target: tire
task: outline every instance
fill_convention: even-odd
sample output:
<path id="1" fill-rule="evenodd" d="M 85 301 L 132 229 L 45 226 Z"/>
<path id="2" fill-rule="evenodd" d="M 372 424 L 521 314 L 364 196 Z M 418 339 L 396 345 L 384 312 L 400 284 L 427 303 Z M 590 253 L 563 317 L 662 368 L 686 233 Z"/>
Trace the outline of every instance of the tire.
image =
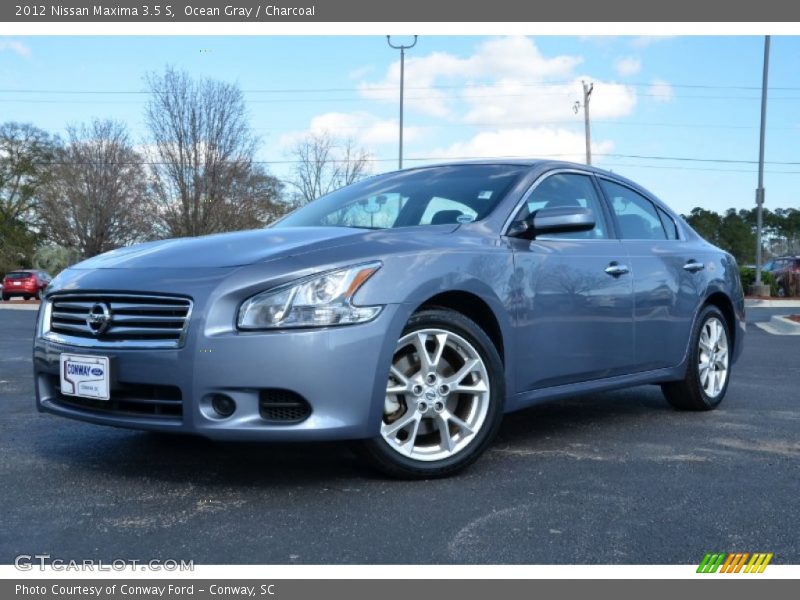
<path id="1" fill-rule="evenodd" d="M 42 291 L 41 289 L 37 289 L 36 294 L 35 292 L 34 299 L 35 299 L 40 301 L 42 297 Z"/>
<path id="2" fill-rule="evenodd" d="M 730 379 L 731 365 L 730 358 L 732 349 L 729 325 L 720 310 L 714 306 L 708 305 L 701 310 L 692 333 L 690 349 L 685 377 L 679 381 L 662 384 L 662 391 L 667 401 L 675 408 L 681 410 L 702 411 L 711 410 L 717 407 L 725 396 Z"/>
<path id="3" fill-rule="evenodd" d="M 28 301 L 32 298 L 31 297 L 30 295 L 23 295 L 23 300 Z"/>
<path id="4" fill-rule="evenodd" d="M 434 308 L 423 310 L 412 316 L 397 343 L 387 384 L 387 392 L 381 424 L 381 436 L 359 442 L 359 454 L 374 466 L 390 476 L 406 479 L 431 479 L 451 475 L 473 463 L 486 449 L 498 431 L 502 419 L 505 396 L 505 380 L 504 369 L 497 350 L 487 335 L 476 323 L 459 313 L 447 309 Z M 424 348 L 427 359 L 423 362 L 420 347 Z"/>
<path id="5" fill-rule="evenodd" d="M 10 296 L 4 295 L 2 295 L 2 299 L 4 302 L 8 302 L 10 300 Z"/>

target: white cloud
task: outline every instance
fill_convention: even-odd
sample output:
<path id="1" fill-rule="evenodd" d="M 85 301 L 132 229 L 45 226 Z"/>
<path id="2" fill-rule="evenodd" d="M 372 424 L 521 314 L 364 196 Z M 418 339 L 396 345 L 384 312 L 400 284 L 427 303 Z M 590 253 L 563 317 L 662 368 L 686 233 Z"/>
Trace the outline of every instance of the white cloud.
<path id="1" fill-rule="evenodd" d="M 653 80 L 647 91 L 648 95 L 652 97 L 657 102 L 661 102 L 665 103 L 670 102 L 674 99 L 674 91 L 671 85 L 667 82 L 662 80 L 657 79 Z"/>
<path id="2" fill-rule="evenodd" d="M 641 49 L 652 45 L 656 43 L 668 40 L 673 38 L 677 36 L 640 36 L 634 37 L 631 41 L 631 45 L 635 48 Z"/>
<path id="3" fill-rule="evenodd" d="M 348 78 L 352 80 L 359 80 L 363 78 L 374 70 L 374 65 L 365 65 L 351 70 L 348 74 Z"/>
<path id="4" fill-rule="evenodd" d="M 417 127 L 406 125 L 405 136 L 411 155 L 433 156 L 440 158 L 506 156 L 551 157 L 580 162 L 584 160 L 583 112 L 573 112 L 574 103 L 583 99 L 582 81 L 593 82 L 591 109 L 593 119 L 609 119 L 625 117 L 634 111 L 638 100 L 635 86 L 599 79 L 575 71 L 584 58 L 570 55 L 544 56 L 531 39 L 524 37 L 490 38 L 464 57 L 445 52 L 419 53 L 418 48 L 406 55 L 406 108 L 410 123 L 418 122 L 420 113 L 457 125 L 448 130 L 448 138 L 441 138 L 441 126 Z M 359 145 L 370 148 L 397 144 L 397 122 L 395 118 L 383 118 L 365 110 L 349 112 L 329 112 L 312 118 L 308 130 L 283 136 L 279 144 L 286 150 L 305 133 L 327 131 L 339 136 L 352 136 Z M 359 88 L 362 98 L 396 106 L 398 99 L 399 62 L 395 61 L 382 78 L 361 83 Z M 642 67 L 637 58 L 622 56 L 617 70 L 631 75 Z M 596 138 L 592 149 L 599 154 L 613 150 L 613 141 Z M 468 131 L 458 135 L 458 124 L 470 126 Z M 437 133 L 435 143 L 425 142 Z"/>
<path id="5" fill-rule="evenodd" d="M 355 140 L 357 145 L 368 148 L 384 144 L 396 143 L 398 138 L 398 121 L 394 119 L 382 119 L 368 112 L 330 112 L 313 117 L 306 130 L 292 132 L 282 135 L 278 145 L 287 150 L 308 133 L 319 134 L 327 132 L 338 138 L 351 138 Z M 404 129 L 404 140 L 411 142 L 419 139 L 426 128 L 406 125 Z"/>
<path id="6" fill-rule="evenodd" d="M 469 107 L 463 120 L 470 124 L 505 125 L 521 125 L 526 126 L 581 119 L 580 114 L 576 116 L 573 110 L 574 103 L 583 97 L 582 79 L 592 81 L 589 77 L 575 79 L 570 83 L 531 87 L 515 81 L 503 81 L 487 86 L 474 86 L 464 89 L 463 96 Z M 635 88 L 611 82 L 595 81 L 591 99 L 591 113 L 593 118 L 616 118 L 630 114 L 636 105 L 637 97 Z"/>
<path id="7" fill-rule="evenodd" d="M 0 40 L 0 52 L 5 51 L 9 51 L 25 58 L 29 58 L 31 55 L 31 51 L 29 47 L 19 41 L 9 40 Z"/>
<path id="8" fill-rule="evenodd" d="M 549 127 L 530 127 L 524 128 L 502 129 L 480 132 L 467 141 L 454 143 L 448 147 L 432 151 L 433 155 L 444 158 L 522 157 L 545 158 L 549 157 L 578 162 L 585 160 L 585 139 L 583 134 L 561 128 Z M 613 142 L 605 140 L 592 143 L 592 152 L 607 153 L 613 149 Z"/>
<path id="9" fill-rule="evenodd" d="M 551 57 L 544 56 L 532 40 L 526 37 L 491 38 L 478 46 L 470 56 L 462 57 L 443 52 L 434 52 L 427 55 L 406 57 L 406 109 L 456 122 L 495 127 L 511 125 L 531 126 L 571 121 L 574 117 L 572 110 L 575 101 L 582 98 L 581 79 L 593 80 L 590 76 L 576 76 L 574 70 L 584 59 L 580 56 L 562 55 Z M 592 100 L 593 115 L 600 118 L 617 118 L 631 113 L 636 103 L 636 89 L 630 86 L 596 80 Z M 398 101 L 399 62 L 394 62 L 382 80 L 361 84 L 360 89 L 362 97 L 394 104 Z"/>
<path id="10" fill-rule="evenodd" d="M 641 62 L 638 58 L 632 57 L 622 57 L 616 61 L 615 66 L 617 74 L 621 77 L 628 77 L 637 74 L 641 69 Z"/>
<path id="11" fill-rule="evenodd" d="M 454 116 L 453 102 L 458 99 L 458 90 L 462 85 L 488 78 L 507 81 L 537 82 L 559 78 L 567 78 L 582 61 L 581 57 L 564 55 L 545 58 L 531 39 L 524 37 L 506 37 L 491 39 L 479 45 L 473 54 L 465 58 L 444 52 L 435 52 L 425 56 L 407 55 L 405 68 L 406 98 L 407 108 L 438 117 Z M 383 80 L 361 84 L 360 89 L 363 97 L 396 103 L 399 84 L 399 60 L 390 66 Z"/>

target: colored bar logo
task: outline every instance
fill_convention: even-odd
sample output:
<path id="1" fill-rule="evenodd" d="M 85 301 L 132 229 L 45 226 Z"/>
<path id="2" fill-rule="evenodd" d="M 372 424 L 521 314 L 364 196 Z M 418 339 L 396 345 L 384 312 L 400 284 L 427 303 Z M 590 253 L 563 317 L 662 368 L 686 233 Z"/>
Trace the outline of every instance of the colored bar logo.
<path id="1" fill-rule="evenodd" d="M 707 553 L 697 568 L 696 573 L 703 573 L 763 573 L 767 566 L 773 558 L 773 553 Z"/>

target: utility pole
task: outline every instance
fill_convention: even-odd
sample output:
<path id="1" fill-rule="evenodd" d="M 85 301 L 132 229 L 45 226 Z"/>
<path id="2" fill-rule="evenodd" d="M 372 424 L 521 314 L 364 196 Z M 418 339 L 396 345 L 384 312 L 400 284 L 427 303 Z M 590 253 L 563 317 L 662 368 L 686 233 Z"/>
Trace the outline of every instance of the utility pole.
<path id="1" fill-rule="evenodd" d="M 573 107 L 573 109 L 576 114 L 582 107 L 584 112 L 586 157 L 586 164 L 591 166 L 591 139 L 590 116 L 590 100 L 593 89 L 593 83 L 587 85 L 586 81 L 582 81 L 583 91 L 583 102 L 576 101 Z"/>
<path id="2" fill-rule="evenodd" d="M 765 133 L 767 102 L 769 57 L 770 49 L 770 36 L 766 34 L 764 42 L 764 53 L 761 110 L 760 139 L 759 153 L 758 184 L 756 191 L 757 217 L 757 228 L 756 271 L 755 286 L 762 286 L 762 240 L 763 218 L 763 205 L 765 197 L 765 191 L 763 186 L 764 168 L 765 140 Z"/>
<path id="3" fill-rule="evenodd" d="M 403 135 L 404 89 L 404 64 L 405 50 L 412 48 L 417 44 L 418 35 L 413 35 L 414 41 L 409 45 L 396 45 L 392 44 L 390 35 L 386 35 L 387 43 L 391 48 L 400 50 L 401 59 L 400 66 L 400 92 L 399 115 L 399 151 L 398 168 L 402 170 L 403 162 Z"/>

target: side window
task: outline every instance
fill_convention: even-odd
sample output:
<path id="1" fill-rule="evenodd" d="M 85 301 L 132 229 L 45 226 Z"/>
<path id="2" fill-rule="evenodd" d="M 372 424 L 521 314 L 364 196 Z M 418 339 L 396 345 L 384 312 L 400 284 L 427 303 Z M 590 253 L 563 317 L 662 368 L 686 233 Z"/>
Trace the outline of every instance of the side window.
<path id="1" fill-rule="evenodd" d="M 477 212 L 465 204 L 454 200 L 440 197 L 433 197 L 429 201 L 423 214 L 420 220 L 420 225 L 468 223 L 475 220 L 477 216 Z"/>
<path id="2" fill-rule="evenodd" d="M 608 197 L 618 222 L 620 231 L 620 238 L 625 239 L 654 240 L 667 240 L 667 235 L 654 205 L 646 198 L 640 194 L 628 188 L 604 179 L 600 179 L 601 186 Z"/>
<path id="3" fill-rule="evenodd" d="M 679 237 L 676 223 L 669 214 L 659 207 L 656 206 L 657 213 L 661 220 L 664 229 L 668 240 L 677 240 Z"/>
<path id="4" fill-rule="evenodd" d="M 562 207 L 578 207 L 590 209 L 594 215 L 596 223 L 595 228 L 589 231 L 558 234 L 548 234 L 546 238 L 571 239 L 604 239 L 608 237 L 606 224 L 601 202 L 590 177 L 586 175 L 570 173 L 562 173 L 548 176 L 536 187 L 528 198 L 516 219 L 523 219 L 543 208 Z"/>

